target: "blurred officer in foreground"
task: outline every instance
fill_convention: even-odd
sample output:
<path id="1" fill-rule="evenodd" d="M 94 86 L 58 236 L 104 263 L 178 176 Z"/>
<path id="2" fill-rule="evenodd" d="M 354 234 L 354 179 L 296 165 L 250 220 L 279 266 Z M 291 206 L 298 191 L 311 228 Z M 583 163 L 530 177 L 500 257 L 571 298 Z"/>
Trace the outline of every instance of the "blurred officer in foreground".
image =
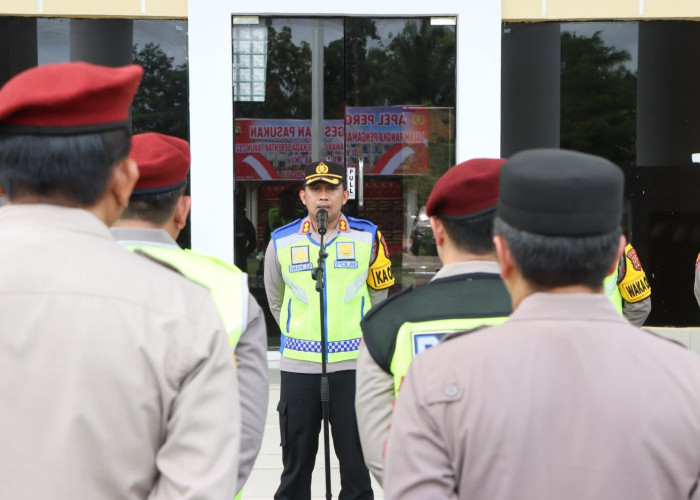
<path id="1" fill-rule="evenodd" d="M 443 265 L 426 287 L 410 288 L 382 302 L 371 310 L 361 323 L 364 341 L 360 348 L 357 369 L 356 413 L 365 462 L 381 484 L 383 474 L 384 448 L 393 405 L 403 378 L 414 356 L 436 343 L 447 333 L 504 322 L 511 311 L 511 300 L 502 282 L 492 237 L 493 223 L 498 195 L 498 174 L 504 159 L 473 159 L 450 168 L 435 184 L 428 199 L 426 209 L 437 246 L 437 251 Z"/>
<path id="2" fill-rule="evenodd" d="M 112 230 L 112 234 L 119 243 L 133 250 L 137 249 L 172 265 L 189 278 L 207 287 L 210 291 L 227 333 L 230 345 L 235 355 L 240 393 L 242 430 L 238 478 L 239 491 L 251 471 L 261 445 L 268 403 L 267 356 L 267 339 L 264 320 L 261 309 L 248 291 L 247 275 L 235 267 L 219 259 L 179 248 L 175 240 L 186 223 L 191 204 L 191 197 L 185 194 L 190 161 L 189 143 L 181 139 L 157 133 L 145 133 L 133 137 L 130 157 L 137 163 L 140 176 L 126 208 Z"/>
<path id="3" fill-rule="evenodd" d="M 326 319 L 327 371 L 330 388 L 329 417 L 334 447 L 339 460 L 341 483 L 340 499 L 372 499 L 373 495 L 369 473 L 364 463 L 354 408 L 356 361 L 362 335 L 359 322 L 373 304 L 386 298 L 387 290 L 394 282 L 385 242 L 377 226 L 369 221 L 345 216 L 340 212 L 349 195 L 345 183 L 345 167 L 335 163 L 316 162 L 306 166 L 304 188 L 298 193 L 308 212 L 308 216 L 292 222 L 274 231 L 266 252 L 264 279 L 270 307 L 282 330 L 280 367 L 281 373 L 280 401 L 278 407 L 284 468 L 275 499 L 309 499 L 311 494 L 311 479 L 317 452 L 322 416 L 320 389 L 322 368 L 321 351 L 321 304 L 311 271 L 318 261 L 320 236 L 318 232 L 317 212 L 322 209 L 327 210 L 327 232 L 324 238 L 326 254 L 323 295 L 323 314 Z"/>
<path id="4" fill-rule="evenodd" d="M 616 307 L 630 323 L 636 326 L 642 326 L 651 312 L 651 288 L 636 251 L 628 242 L 616 268 L 604 281 L 605 291 Z"/>
<path id="5" fill-rule="evenodd" d="M 235 492 L 241 426 L 236 374 L 222 326 L 207 289 L 171 270 L 117 246 L 108 229 L 125 206 L 138 175 L 136 164 L 130 158 L 129 107 L 144 71 L 138 66 L 107 68 L 78 62 L 35 67 L 12 78 L 0 91 L 0 184 L 11 202 L 0 210 L 0 319 L 0 402 L 0 497 L 15 500 L 48 498 L 81 499 L 232 498 Z"/>
<path id="6" fill-rule="evenodd" d="M 415 358 L 405 379 L 392 420 L 389 436 L 384 486 L 387 500 L 441 498 L 552 500 L 569 499 L 667 499 L 696 498 L 700 461 L 700 357 L 682 346 L 632 326 L 615 309 L 603 292 L 603 278 L 614 270 L 625 243 L 619 228 L 622 207 L 623 175 L 618 167 L 603 158 L 564 150 L 531 150 L 516 154 L 503 165 L 500 176 L 500 192 L 494 231 L 502 277 L 512 297 L 514 312 L 504 324 L 449 338 Z"/>

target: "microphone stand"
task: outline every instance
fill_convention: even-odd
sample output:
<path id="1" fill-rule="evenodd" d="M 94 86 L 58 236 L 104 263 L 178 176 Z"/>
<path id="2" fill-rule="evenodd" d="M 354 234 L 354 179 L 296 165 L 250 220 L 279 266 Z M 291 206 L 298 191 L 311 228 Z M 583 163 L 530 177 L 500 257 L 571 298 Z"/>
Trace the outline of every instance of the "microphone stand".
<path id="1" fill-rule="evenodd" d="M 317 213 L 317 218 L 318 232 L 320 236 L 320 245 L 318 261 L 317 260 L 318 267 L 312 270 L 312 277 L 316 282 L 315 290 L 319 293 L 320 315 L 321 337 L 322 371 L 320 383 L 320 394 L 322 405 L 325 467 L 326 499 L 329 500 L 332 498 L 331 486 L 330 463 L 329 432 L 329 411 L 330 391 L 326 365 L 327 345 L 326 324 L 324 310 L 324 278 L 325 260 L 328 255 L 325 251 L 324 244 L 324 236 L 327 231 L 327 213 L 324 209 L 320 209 Z"/>

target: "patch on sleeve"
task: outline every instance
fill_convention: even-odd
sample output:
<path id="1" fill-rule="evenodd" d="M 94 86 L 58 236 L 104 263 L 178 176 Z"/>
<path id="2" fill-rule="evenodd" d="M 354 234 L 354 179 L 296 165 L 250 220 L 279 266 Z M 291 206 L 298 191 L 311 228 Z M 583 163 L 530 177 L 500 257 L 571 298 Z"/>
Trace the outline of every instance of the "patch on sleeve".
<path id="1" fill-rule="evenodd" d="M 621 295 L 624 300 L 630 303 L 638 302 L 650 296 L 651 294 L 651 289 L 644 271 L 642 268 L 641 262 L 634 248 L 629 243 L 625 249 L 625 257 L 627 264 L 624 271 L 624 275 L 618 286 Z"/>
<path id="2" fill-rule="evenodd" d="M 641 263 L 634 248 L 630 247 L 628 251 L 626 253 L 627 258 L 629 259 L 632 264 L 633 268 L 638 271 L 641 271 L 642 269 Z"/>
<path id="3" fill-rule="evenodd" d="M 382 243 L 377 248 L 377 252 L 376 257 L 369 269 L 367 280 L 367 284 L 372 288 L 378 290 L 384 289 L 393 285 L 395 281 L 390 262 L 386 245 L 380 232 L 377 230 L 377 239 Z"/>

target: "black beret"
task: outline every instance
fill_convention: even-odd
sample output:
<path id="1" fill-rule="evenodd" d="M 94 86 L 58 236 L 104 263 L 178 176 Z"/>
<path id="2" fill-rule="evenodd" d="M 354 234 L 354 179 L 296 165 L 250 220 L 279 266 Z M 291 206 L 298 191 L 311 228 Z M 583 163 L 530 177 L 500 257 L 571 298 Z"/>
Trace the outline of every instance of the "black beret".
<path id="1" fill-rule="evenodd" d="M 555 149 L 534 149 L 520 152 L 514 155 L 503 164 L 500 175 L 500 194 L 497 209 L 498 217 L 511 226 L 530 233 L 554 236 L 581 236 L 602 234 L 619 228 L 622 213 L 624 177 L 620 168 L 604 158 L 579 152 Z"/>

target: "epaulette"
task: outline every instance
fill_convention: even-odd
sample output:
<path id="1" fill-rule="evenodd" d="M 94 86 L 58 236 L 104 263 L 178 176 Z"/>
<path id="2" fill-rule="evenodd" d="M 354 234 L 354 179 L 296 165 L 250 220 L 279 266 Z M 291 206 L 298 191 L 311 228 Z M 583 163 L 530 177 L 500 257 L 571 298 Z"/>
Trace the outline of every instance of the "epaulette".
<path id="1" fill-rule="evenodd" d="M 138 248 L 133 250 L 133 253 L 141 256 L 168 269 L 177 273 L 185 277 L 186 277 L 178 268 L 167 262 L 157 258 L 143 250 Z"/>
<path id="2" fill-rule="evenodd" d="M 372 231 L 376 230 L 377 226 L 369 220 L 363 219 L 347 216 L 348 222 L 351 229 L 361 231 Z"/>

